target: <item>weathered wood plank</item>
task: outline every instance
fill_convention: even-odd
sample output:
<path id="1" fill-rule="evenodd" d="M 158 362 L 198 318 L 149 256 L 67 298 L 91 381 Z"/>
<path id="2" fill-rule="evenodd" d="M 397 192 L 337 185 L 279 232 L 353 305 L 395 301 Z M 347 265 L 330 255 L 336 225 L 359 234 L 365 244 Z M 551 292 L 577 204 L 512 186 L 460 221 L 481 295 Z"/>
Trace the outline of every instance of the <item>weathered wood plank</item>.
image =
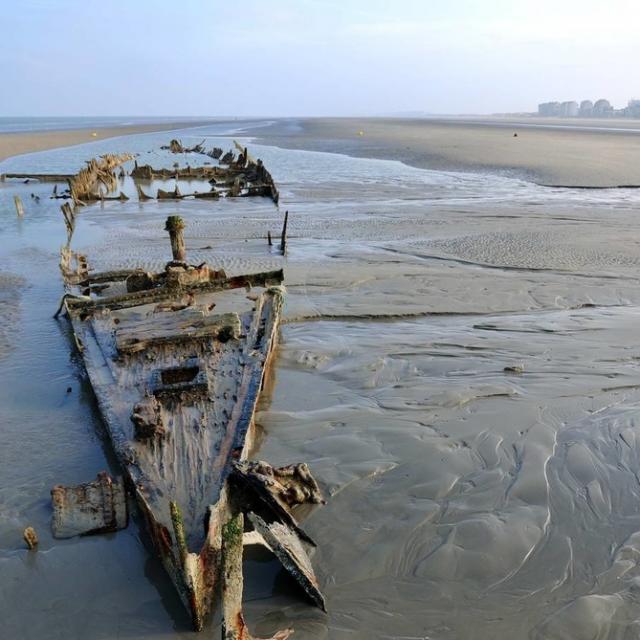
<path id="1" fill-rule="evenodd" d="M 159 345 L 171 343 L 183 342 L 210 337 L 223 340 L 236 339 L 240 336 L 241 325 L 238 313 L 232 313 L 208 316 L 200 315 L 200 320 L 175 318 L 170 317 L 181 312 L 165 312 L 164 314 L 156 314 L 152 321 L 148 319 L 142 322 L 116 330 L 116 347 L 120 353 L 133 353 L 147 348 L 152 345 Z M 168 316 L 162 319 L 157 318 L 161 315 Z"/>
<path id="2" fill-rule="evenodd" d="M 248 512 L 247 517 L 285 568 L 302 587 L 311 600 L 322 610 L 326 611 L 325 599 L 319 589 L 318 583 L 308 556 L 295 532 L 285 525 L 279 522 L 267 522 L 254 512 Z"/>
<path id="3" fill-rule="evenodd" d="M 216 279 L 202 283 L 197 283 L 183 287 L 177 291 L 173 288 L 163 287 L 109 297 L 93 299 L 89 301 L 85 300 L 68 300 L 68 306 L 70 310 L 88 310 L 108 308 L 114 310 L 175 299 L 181 295 L 215 292 L 238 288 L 265 287 L 280 284 L 284 278 L 283 269 L 233 277 Z"/>

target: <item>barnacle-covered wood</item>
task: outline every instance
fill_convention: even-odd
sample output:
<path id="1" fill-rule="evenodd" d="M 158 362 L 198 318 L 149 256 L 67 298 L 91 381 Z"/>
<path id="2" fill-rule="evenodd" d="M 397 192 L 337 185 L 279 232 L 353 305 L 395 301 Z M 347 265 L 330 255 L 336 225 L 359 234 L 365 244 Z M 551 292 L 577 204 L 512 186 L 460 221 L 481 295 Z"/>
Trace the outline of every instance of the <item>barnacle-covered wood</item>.
<path id="1" fill-rule="evenodd" d="M 115 531 L 127 527 L 128 519 L 126 496 L 122 479 L 112 480 L 106 472 L 101 472 L 94 481 L 76 486 L 68 487 L 57 485 L 51 491 L 53 510 L 52 531 L 55 538 L 68 538 L 74 536 Z"/>

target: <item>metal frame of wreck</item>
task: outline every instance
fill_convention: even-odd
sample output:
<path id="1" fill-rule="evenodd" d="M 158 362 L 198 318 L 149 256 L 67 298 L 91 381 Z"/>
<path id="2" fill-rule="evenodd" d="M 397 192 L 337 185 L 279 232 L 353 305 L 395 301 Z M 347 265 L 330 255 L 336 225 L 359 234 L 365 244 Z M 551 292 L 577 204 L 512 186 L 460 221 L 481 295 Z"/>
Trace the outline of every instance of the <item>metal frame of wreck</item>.
<path id="1" fill-rule="evenodd" d="M 240 387 L 244 394 L 244 400 L 235 404 L 225 439 L 228 447 L 227 463 L 221 471 L 222 485 L 219 500 L 208 508 L 208 523 L 205 541 L 199 553 L 189 552 L 179 509 L 174 501 L 170 504 L 175 546 L 169 531 L 155 519 L 152 508 L 138 487 L 135 474 L 127 463 L 128 443 L 116 441 L 109 422 L 114 419 L 109 408 L 103 404 L 87 359 L 83 358 L 112 441 L 146 521 L 148 533 L 165 567 L 192 616 L 194 628 L 200 630 L 219 590 L 223 598 L 223 638 L 251 638 L 242 615 L 242 545 L 241 538 L 245 514 L 266 545 L 295 577 L 315 604 L 326 611 L 324 600 L 300 540 L 315 546 L 312 540 L 300 527 L 290 511 L 291 506 L 305 502 L 322 502 L 318 487 L 304 464 L 274 470 L 264 463 L 230 464 L 231 459 L 245 460 L 253 443 L 255 406 L 268 377 L 277 340 L 278 318 L 283 296 L 276 294 L 272 301 L 278 308 L 268 334 L 261 342 L 268 347 L 263 366 L 244 373 Z M 92 284 L 125 280 L 133 272 L 123 271 L 89 274 L 86 258 L 71 251 L 70 246 L 78 207 L 91 202 L 106 199 L 99 186 L 104 185 L 108 192 L 115 189 L 115 168 L 133 157 L 126 156 L 104 156 L 98 161 L 93 160 L 77 175 L 69 179 L 69 193 L 74 207 L 67 202 L 61 207 L 67 230 L 67 244 L 61 251 L 61 268 L 66 284 L 82 287 L 90 292 Z M 100 309 L 117 309 L 138 306 L 175 298 L 176 290 L 165 283 L 151 290 L 133 292 L 101 299 L 65 295 L 61 304 L 71 319 L 78 349 L 82 352 L 83 346 L 78 340 L 75 324 Z M 283 281 L 283 270 L 232 277 L 223 276 L 181 288 L 181 294 L 274 284 Z M 281 252 L 285 254 L 288 213 L 286 211 L 280 245 Z M 279 195 L 271 175 L 264 170 L 271 184 L 271 196 L 277 206 Z M 250 162 L 247 150 L 236 143 L 244 166 Z M 273 636 L 280 640 L 287 637 L 293 630 L 286 629 Z M 140 200 L 151 199 L 137 186 Z M 173 234 L 172 247 L 176 256 Z"/>

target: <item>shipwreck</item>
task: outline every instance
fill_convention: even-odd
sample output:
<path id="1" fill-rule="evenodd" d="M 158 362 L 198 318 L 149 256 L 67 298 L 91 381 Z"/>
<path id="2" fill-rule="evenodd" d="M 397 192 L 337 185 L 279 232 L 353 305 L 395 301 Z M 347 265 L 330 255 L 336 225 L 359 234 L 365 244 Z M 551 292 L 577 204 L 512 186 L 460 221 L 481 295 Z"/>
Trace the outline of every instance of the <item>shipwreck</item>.
<path id="1" fill-rule="evenodd" d="M 123 489 L 135 498 L 154 548 L 189 613 L 195 629 L 200 630 L 219 596 L 223 602 L 223 638 L 250 638 L 242 614 L 242 551 L 244 541 L 258 542 L 268 547 L 302 588 L 310 601 L 324 611 L 325 603 L 307 553 L 315 544 L 296 520 L 293 507 L 301 503 L 322 503 L 321 491 L 304 463 L 275 469 L 265 462 L 248 460 L 254 439 L 254 413 L 274 356 L 285 290 L 283 270 L 229 276 L 213 264 L 189 265 L 184 238 L 185 220 L 169 215 L 165 227 L 172 256 L 159 273 L 136 269 L 94 272 L 89 259 L 70 248 L 78 207 L 107 198 L 117 186 L 115 170 L 132 156 L 110 156 L 88 163 L 79 175 L 71 177 L 62 210 L 69 239 L 60 256 L 65 292 L 59 312 L 66 312 L 114 450 L 123 471 L 124 484 L 100 474 L 95 482 L 72 488 L 54 487 L 54 530 L 64 536 L 113 530 L 126 526 L 127 514 L 123 512 Z M 264 195 L 277 202 L 277 190 L 270 173 L 243 148 L 238 158 L 231 152 L 215 167 L 188 170 L 224 184 L 222 196 Z M 131 176 L 165 174 L 136 164 Z M 274 638 L 285 638 L 292 630 L 281 630 Z M 286 223 L 281 243 L 286 242 Z"/>

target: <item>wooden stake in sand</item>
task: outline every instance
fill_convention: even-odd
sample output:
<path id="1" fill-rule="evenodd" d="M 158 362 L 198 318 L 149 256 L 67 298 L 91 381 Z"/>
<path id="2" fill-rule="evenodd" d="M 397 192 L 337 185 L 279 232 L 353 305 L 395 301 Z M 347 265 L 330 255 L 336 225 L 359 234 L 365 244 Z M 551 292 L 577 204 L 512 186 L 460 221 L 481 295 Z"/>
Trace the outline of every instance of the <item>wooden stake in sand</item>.
<path id="1" fill-rule="evenodd" d="M 268 231 L 268 234 L 267 238 L 268 242 L 268 246 L 272 246 L 272 238 L 271 233 L 272 232 Z"/>
<path id="2" fill-rule="evenodd" d="M 17 214 L 20 218 L 24 216 L 24 209 L 23 204 L 19 196 L 15 195 L 14 197 L 14 201 L 16 209 Z"/>
<path id="3" fill-rule="evenodd" d="M 281 235 L 280 250 L 283 255 L 286 253 L 287 234 L 288 216 L 288 209 L 285 213 L 284 223 Z"/>
<path id="4" fill-rule="evenodd" d="M 173 257 L 173 261 L 186 262 L 186 250 L 183 233 L 185 226 L 184 222 L 180 216 L 169 216 L 166 221 L 165 230 L 169 232 Z"/>

